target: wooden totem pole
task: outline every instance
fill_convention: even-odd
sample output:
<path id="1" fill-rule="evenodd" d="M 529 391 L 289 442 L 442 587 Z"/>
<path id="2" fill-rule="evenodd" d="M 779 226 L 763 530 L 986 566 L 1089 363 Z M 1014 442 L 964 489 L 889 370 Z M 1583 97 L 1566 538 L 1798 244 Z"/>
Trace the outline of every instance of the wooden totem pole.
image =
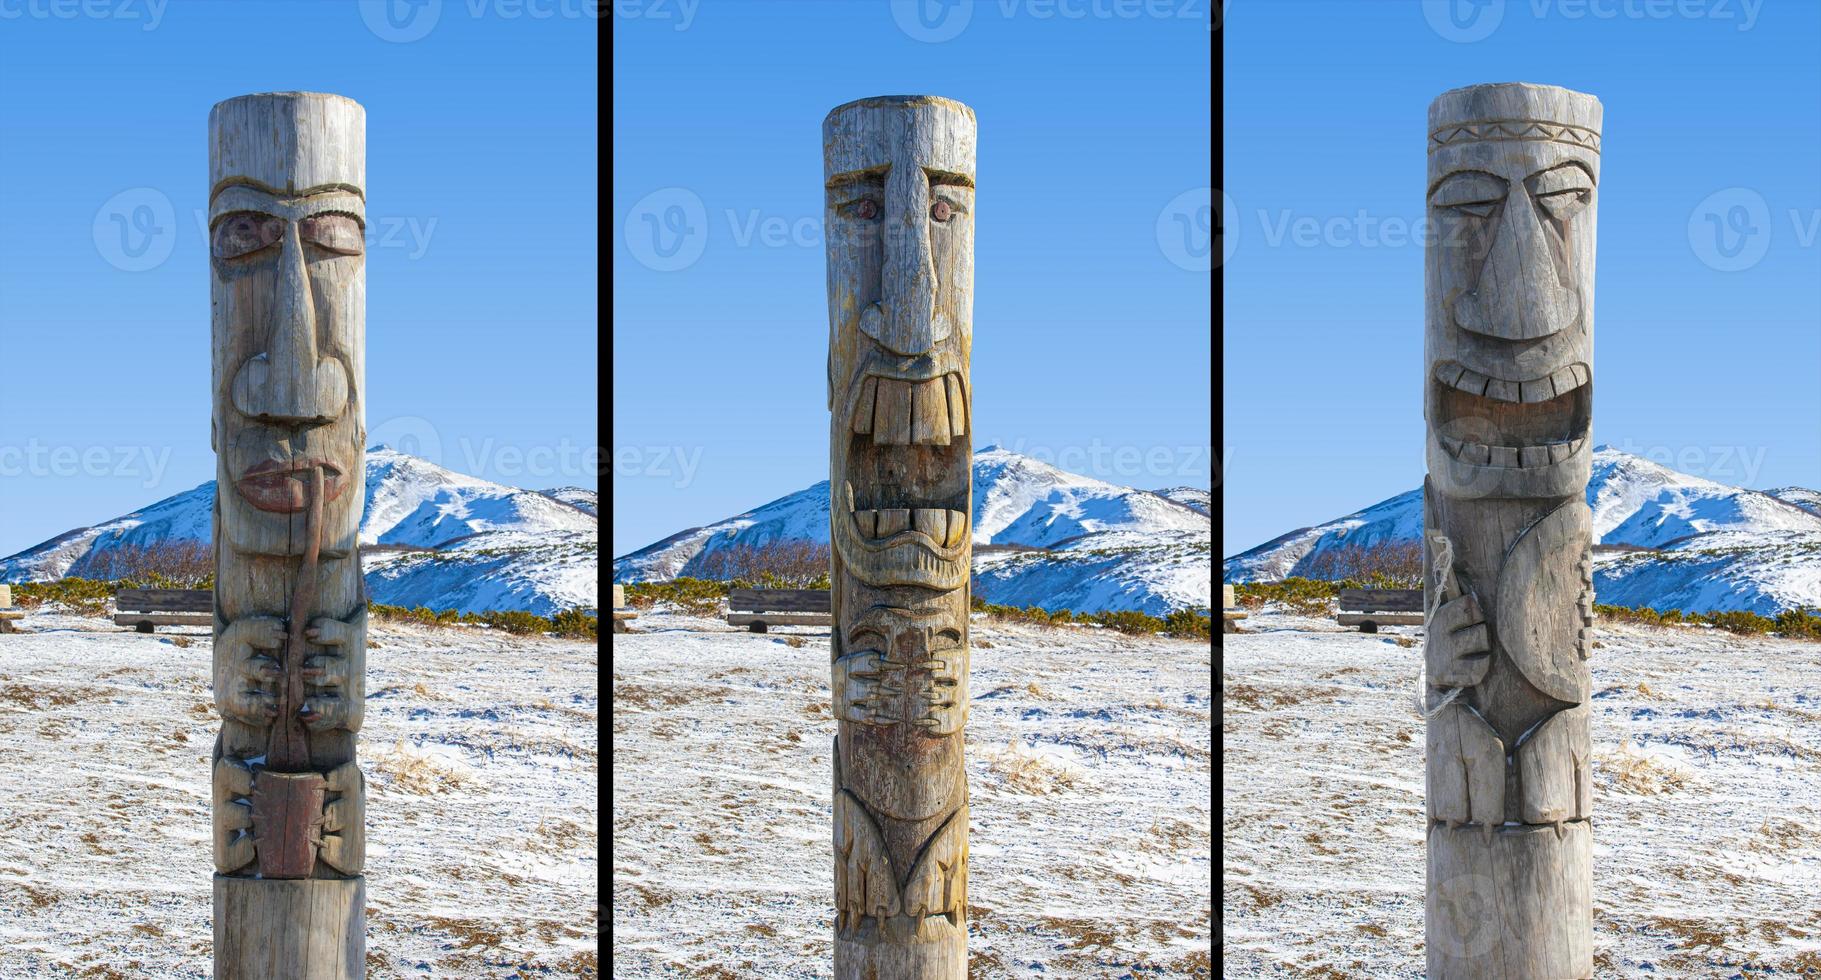
<path id="1" fill-rule="evenodd" d="M 340 980 L 364 976 L 364 785 L 354 754 L 363 711 L 367 611 L 357 551 L 364 498 L 364 108 L 343 96 L 275 92 L 236 98 L 214 106 L 209 125 L 213 375 L 213 445 L 218 457 L 213 539 L 216 559 L 214 695 L 223 723 L 213 754 L 214 974 L 218 980 Z"/>
<path id="2" fill-rule="evenodd" d="M 1559 88 L 1514 83 L 1472 86 L 1443 93 L 1428 108 L 1428 201 L 1432 232 L 1426 248 L 1425 414 L 1427 423 L 1425 506 L 1427 833 L 1426 950 L 1429 977 L 1552 980 L 1592 977 L 1589 627 L 1592 621 L 1590 510 L 1584 498 L 1590 470 L 1593 292 L 1601 104 L 1591 96 Z"/>
<path id="3" fill-rule="evenodd" d="M 835 967 L 836 980 L 963 980 L 967 976 L 966 919 L 967 795 L 962 755 L 968 704 L 968 623 L 971 562 L 971 341 L 975 120 L 971 108 L 928 95 L 864 99 L 833 109 L 823 123 L 830 330 L 829 355 L 832 636 L 832 700 L 839 729 L 834 747 Z"/>

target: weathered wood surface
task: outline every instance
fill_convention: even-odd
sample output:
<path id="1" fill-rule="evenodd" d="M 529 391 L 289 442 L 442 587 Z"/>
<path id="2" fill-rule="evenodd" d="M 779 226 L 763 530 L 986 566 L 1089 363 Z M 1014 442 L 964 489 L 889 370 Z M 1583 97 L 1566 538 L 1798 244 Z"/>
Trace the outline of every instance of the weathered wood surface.
<path id="1" fill-rule="evenodd" d="M 1337 606 L 1342 610 L 1364 612 L 1423 612 L 1423 593 L 1421 589 L 1340 589 Z"/>
<path id="2" fill-rule="evenodd" d="M 216 558 L 214 686 L 222 727 L 213 755 L 216 977 L 355 978 L 364 973 L 364 788 L 354 752 L 364 709 L 366 599 L 360 573 L 358 531 L 364 499 L 365 113 L 360 105 L 339 95 L 272 93 L 232 99 L 214 106 L 209 122 L 214 442 L 218 458 L 214 540 Z"/>
<path id="3" fill-rule="evenodd" d="M 1552 87 L 1505 83 L 1452 90 L 1437 98 L 1429 110 L 1428 213 L 1436 228 L 1426 247 L 1425 407 L 1428 472 L 1424 487 L 1428 858 L 1426 952 L 1429 977 L 1558 980 L 1592 976 L 1590 726 L 1591 527 L 1584 493 L 1590 470 L 1593 280 L 1601 106 L 1593 97 Z"/>
<path id="4" fill-rule="evenodd" d="M 820 626 L 833 625 L 832 614 L 824 613 L 729 613 L 726 619 L 727 623 L 734 626 L 783 626 L 787 625 Z M 754 629 L 753 632 L 764 632 L 764 629 Z"/>
<path id="5" fill-rule="evenodd" d="M 736 588 L 729 590 L 728 603 L 730 610 L 745 612 L 831 612 L 830 590 L 817 589 L 748 589 Z"/>
<path id="6" fill-rule="evenodd" d="M 626 607 L 624 586 L 620 584 L 614 584 L 612 587 L 612 606 L 617 609 Z"/>
<path id="7" fill-rule="evenodd" d="M 1222 584 L 1222 607 L 1225 609 L 1231 609 L 1236 607 L 1234 588 L 1232 585 Z"/>
<path id="8" fill-rule="evenodd" d="M 153 613 L 133 612 L 116 614 L 113 618 L 114 623 L 121 626 L 138 628 L 142 632 L 151 632 L 154 626 L 210 626 L 214 624 L 214 616 L 210 613 Z"/>
<path id="9" fill-rule="evenodd" d="M 345 980 L 364 976 L 366 951 L 364 878 L 266 880 L 218 875 L 214 877 L 214 919 L 218 926 L 214 949 L 216 980 Z M 218 924 L 232 921 L 240 927 L 223 933 Z"/>
<path id="10" fill-rule="evenodd" d="M 975 119 L 968 106 L 937 97 L 899 96 L 860 100 L 834 109 L 823 122 L 829 303 L 832 685 L 838 730 L 834 748 L 835 980 L 962 980 L 966 977 L 967 795 L 962 755 L 968 703 L 968 595 L 971 566 L 971 354 Z"/>
<path id="11" fill-rule="evenodd" d="M 1339 613 L 1336 617 L 1337 624 L 1343 626 L 1357 626 L 1368 623 L 1380 625 L 1424 625 L 1423 613 L 1375 612 L 1373 613 Z"/>
<path id="12" fill-rule="evenodd" d="M 122 589 L 116 594 L 115 607 L 119 612 L 163 612 L 212 613 L 214 608 L 214 594 L 212 590 L 140 589 Z"/>

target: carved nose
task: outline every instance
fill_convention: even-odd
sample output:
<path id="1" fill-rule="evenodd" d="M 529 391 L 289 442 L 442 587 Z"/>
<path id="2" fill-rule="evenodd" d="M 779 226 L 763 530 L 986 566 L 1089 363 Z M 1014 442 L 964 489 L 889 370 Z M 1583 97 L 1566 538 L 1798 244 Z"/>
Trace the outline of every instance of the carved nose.
<path id="1" fill-rule="evenodd" d="M 881 276 L 881 301 L 862 312 L 860 330 L 894 353 L 905 356 L 918 356 L 929 352 L 950 335 L 951 327 L 947 314 L 937 308 L 938 284 L 930 241 L 929 190 L 927 177 L 918 167 L 895 168 L 888 178 L 887 201 L 904 202 L 900 214 L 889 214 L 881 229 L 883 257 Z"/>
<path id="2" fill-rule="evenodd" d="M 248 417 L 284 424 L 323 424 L 341 415 L 346 406 L 349 388 L 345 371 L 339 360 L 321 358 L 317 345 L 318 329 L 311 285 L 296 224 L 291 224 L 286 230 L 279 266 L 278 292 L 267 350 L 252 357 L 239 368 L 231 391 L 234 407 Z"/>
<path id="3" fill-rule="evenodd" d="M 1531 340 L 1551 335 L 1573 326 L 1581 316 L 1582 302 L 1575 286 L 1564 284 L 1559 268 L 1557 250 L 1564 247 L 1544 225 L 1536 207 L 1522 187 L 1514 187 L 1502 210 L 1492 246 L 1478 275 L 1475 289 L 1460 295 L 1454 303 L 1453 319 L 1464 330 L 1506 340 Z"/>

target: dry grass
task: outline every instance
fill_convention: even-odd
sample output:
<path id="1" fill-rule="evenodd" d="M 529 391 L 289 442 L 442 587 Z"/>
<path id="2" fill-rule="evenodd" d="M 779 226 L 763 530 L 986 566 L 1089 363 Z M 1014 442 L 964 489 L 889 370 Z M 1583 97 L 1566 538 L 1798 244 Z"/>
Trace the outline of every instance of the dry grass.
<path id="1" fill-rule="evenodd" d="M 989 751 L 985 757 L 987 770 L 1002 777 L 1002 788 L 1008 792 L 1036 796 L 1043 796 L 1077 788 L 1079 774 L 1073 767 L 1044 756 L 1020 742 L 1013 742 L 996 751 Z"/>
<path id="2" fill-rule="evenodd" d="M 381 749 L 368 755 L 368 772 L 389 777 L 387 788 L 411 795 L 429 796 L 448 792 L 468 786 L 473 778 L 473 771 L 450 760 L 408 745 L 401 740 L 390 749 Z"/>
<path id="3" fill-rule="evenodd" d="M 1631 750 L 1627 745 L 1618 750 L 1596 756 L 1594 763 L 1597 775 L 1606 777 L 1612 790 L 1639 796 L 1652 796 L 1694 788 L 1696 784 L 1692 777 L 1674 768 Z"/>

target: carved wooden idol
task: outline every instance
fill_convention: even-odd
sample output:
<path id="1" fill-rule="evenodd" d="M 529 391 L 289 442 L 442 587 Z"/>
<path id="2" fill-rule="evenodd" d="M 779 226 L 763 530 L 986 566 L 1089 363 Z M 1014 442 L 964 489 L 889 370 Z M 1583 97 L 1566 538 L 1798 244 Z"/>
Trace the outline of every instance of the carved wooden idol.
<path id="1" fill-rule="evenodd" d="M 364 498 L 364 108 L 343 96 L 276 92 L 231 99 L 213 107 L 209 128 L 213 375 L 213 445 L 219 460 L 213 537 L 216 558 L 214 692 L 223 725 L 213 753 L 214 951 L 217 980 L 336 980 L 364 976 L 364 787 L 354 748 L 363 713 L 367 612 L 357 550 Z"/>
<path id="2" fill-rule="evenodd" d="M 834 750 L 835 968 L 836 980 L 963 980 L 967 975 L 966 934 L 967 794 L 963 764 L 963 731 L 968 709 L 968 623 L 971 558 L 970 371 L 976 118 L 966 105 L 933 96 L 894 96 L 861 100 L 834 109 L 823 122 L 830 327 L 829 360 L 833 705 L 839 727 Z"/>
<path id="3" fill-rule="evenodd" d="M 1594 97 L 1554 87 L 1494 83 L 1445 92 L 1428 109 L 1428 212 L 1434 232 L 1426 248 L 1426 607 L 1427 818 L 1426 956 L 1429 977 L 1551 980 L 1592 977 L 1589 638 L 1592 599 L 1590 513 L 1585 497 L 1591 458 L 1593 284 L 1601 106 Z"/>

